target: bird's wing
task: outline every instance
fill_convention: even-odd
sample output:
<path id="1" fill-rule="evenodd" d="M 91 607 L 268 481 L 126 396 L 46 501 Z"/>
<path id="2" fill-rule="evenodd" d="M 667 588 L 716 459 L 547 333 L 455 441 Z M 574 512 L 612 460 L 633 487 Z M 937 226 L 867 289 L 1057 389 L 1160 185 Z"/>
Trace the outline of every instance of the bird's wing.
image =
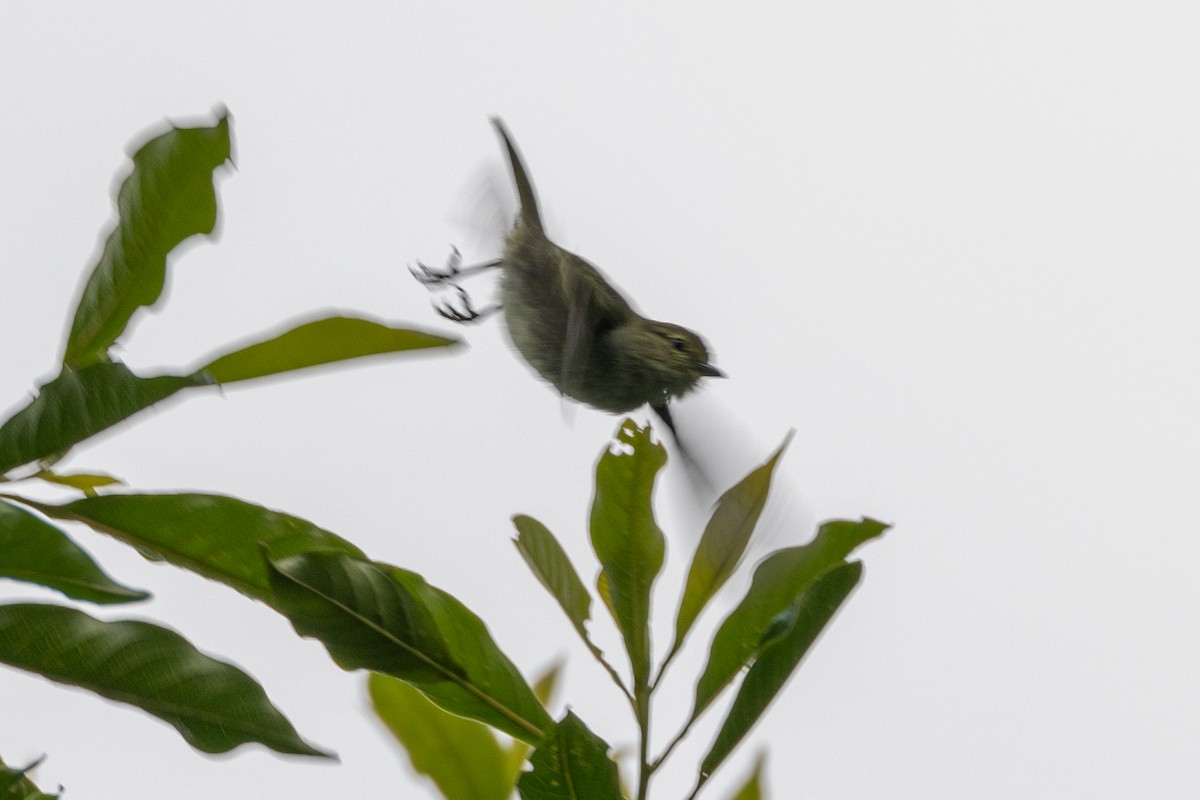
<path id="1" fill-rule="evenodd" d="M 564 394 L 575 396 L 572 390 L 580 386 L 583 379 L 583 368 L 586 364 L 593 344 L 597 321 L 595 317 L 595 285 L 577 268 L 565 268 L 560 271 L 561 288 L 566 304 L 567 312 L 561 364 L 560 389 Z M 570 254 L 563 252 L 566 258 L 577 258 Z"/>

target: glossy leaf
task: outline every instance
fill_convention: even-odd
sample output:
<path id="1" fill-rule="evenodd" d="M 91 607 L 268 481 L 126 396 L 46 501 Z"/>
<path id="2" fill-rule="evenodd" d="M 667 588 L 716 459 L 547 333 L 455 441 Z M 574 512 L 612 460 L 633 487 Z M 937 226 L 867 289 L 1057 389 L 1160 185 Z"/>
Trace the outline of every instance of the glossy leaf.
<path id="1" fill-rule="evenodd" d="M 513 665 L 499 651 L 482 622 L 455 599 L 429 585 L 414 573 L 344 555 L 302 554 L 271 562 L 271 583 L 276 605 L 291 621 L 299 634 L 321 640 L 337 663 L 346 669 L 368 669 L 409 681 L 446 710 L 489 724 L 516 738 L 537 741 L 551 720 Z"/>
<path id="2" fill-rule="evenodd" d="M 558 602 L 581 637 L 588 640 L 585 624 L 590 618 L 591 596 L 558 541 L 548 529 L 538 521 L 525 515 L 518 515 L 512 518 L 519 535 L 514 544 L 537 578 Z"/>
<path id="3" fill-rule="evenodd" d="M 227 752 L 244 743 L 257 742 L 282 753 L 329 756 L 304 742 L 286 718 L 271 704 L 260 685 L 237 668 L 202 654 L 176 632 L 141 621 L 102 622 L 78 610 L 53 605 L 13 604 L 0 606 L 0 661 L 64 684 L 82 687 L 111 700 L 134 705 L 173 725 L 194 748 L 209 753 Z"/>
<path id="4" fill-rule="evenodd" d="M 655 521 L 651 501 L 655 478 L 666 460 L 666 449 L 659 443 L 651 441 L 649 428 L 640 428 L 627 418 L 619 429 L 613 446 L 602 455 L 596 470 L 596 488 L 591 514 L 591 542 L 602 567 L 613 610 L 630 656 L 635 685 L 643 685 L 648 681 L 650 654 L 648 623 L 652 586 L 663 564 L 665 548 L 664 538 Z"/>
<path id="5" fill-rule="evenodd" d="M 366 356 L 455 345 L 459 344 L 459 340 L 401 328 L 397 328 L 366 319 L 340 316 L 311 321 L 297 326 L 273 338 L 250 345 L 217 358 L 199 371 L 208 374 L 217 383 L 226 384 Z"/>
<path id="6" fill-rule="evenodd" d="M 441 679 L 448 681 L 460 678 L 464 670 L 453 661 L 429 613 L 411 592 L 369 561 L 338 554 L 301 554 L 269 561 L 269 576 L 277 607 L 288 617 L 299 634 L 322 641 L 336 662 L 346 670 L 363 668 L 388 674 L 410 681 Z"/>
<path id="7" fill-rule="evenodd" d="M 859 521 L 833 521 L 822 524 L 815 539 L 808 544 L 775 551 L 756 568 L 751 585 L 742 601 L 719 627 L 714 637 L 706 667 L 697 685 L 692 719 L 698 716 L 744 667 L 756 657 L 762 644 L 762 637 L 773 620 L 787 609 L 794 599 L 826 571 L 841 564 L 848 555 L 861 544 L 882 534 L 889 525 L 867 518 Z"/>
<path id="8" fill-rule="evenodd" d="M 142 552 L 220 582 L 256 599 L 272 603 L 268 571 L 262 556 L 263 547 L 275 559 L 303 552 L 339 552 L 361 557 L 362 552 L 349 542 L 300 518 L 229 497 L 192 493 L 108 495 L 86 498 L 60 505 L 27 503 L 39 511 L 55 519 L 78 521 L 138 548 Z"/>
<path id="9" fill-rule="evenodd" d="M 0 427 L 0 474 L 27 463 L 60 455 L 71 447 L 183 389 L 204 385 L 209 381 L 201 376 L 161 376 L 140 379 L 121 363 L 100 362 L 78 369 L 65 368 L 60 375 L 40 388 L 38 395 Z"/>
<path id="10" fill-rule="evenodd" d="M 134 602 L 149 597 L 148 593 L 127 587 L 115 582 L 98 567 L 88 554 L 60 530 L 22 509 L 0 499 L 0 576 L 45 586 L 74 599 L 103 604 Z"/>
<path id="11" fill-rule="evenodd" d="M 702 610 L 728 579 L 742 557 L 767 500 L 775 466 L 791 438 L 791 433 L 770 459 L 721 496 L 698 545 L 688 575 L 676 622 L 675 639 L 671 652 L 678 650 Z"/>
<path id="12" fill-rule="evenodd" d="M 514 776 L 510 774 L 504 753 L 491 729 L 481 723 L 452 714 L 440 708 L 417 689 L 398 679 L 377 673 L 369 675 L 368 686 L 374 711 L 400 744 L 415 772 L 430 778 L 447 800 L 506 800 L 512 792 Z"/>
<path id="13" fill-rule="evenodd" d="M 616 763 L 608 756 L 609 747 L 605 742 L 590 731 L 571 711 L 555 726 L 538 746 L 531 759 L 532 770 L 523 774 L 517 784 L 521 800 L 622 800 Z"/>
<path id="14" fill-rule="evenodd" d="M 429 584 L 419 574 L 393 566 L 381 565 L 394 580 L 408 588 L 430 613 L 454 662 L 462 666 L 465 672 L 463 681 L 419 683 L 419 687 L 437 703 L 448 710 L 490 724 L 514 738 L 531 743 L 538 741 L 553 724 L 553 720 L 519 671 L 498 647 L 481 619 L 450 594 Z"/>
<path id="15" fill-rule="evenodd" d="M 61 796 L 48 794 L 41 791 L 27 775 L 40 763 L 40 759 L 32 764 L 20 769 L 10 767 L 0 759 L 0 797 L 4 800 L 56 800 Z"/>
<path id="16" fill-rule="evenodd" d="M 167 255 L 179 244 L 193 235 L 211 233 L 217 219 L 217 202 L 212 173 L 230 158 L 231 143 L 228 116 L 222 116 L 212 127 L 174 128 L 149 140 L 133 154 L 133 172 L 123 181 L 116 197 L 118 219 L 85 286 L 74 316 L 63 361 L 66 366 L 79 367 L 102 359 L 139 307 L 154 304 L 164 289 Z"/>
<path id="17" fill-rule="evenodd" d="M 703 780 L 711 775 L 755 724 L 782 688 L 818 636 L 834 615 L 861 577 L 862 569 L 860 562 L 853 562 L 829 570 L 809 586 L 774 623 L 761 653 L 745 676 L 728 714 L 711 749 L 702 762 L 700 773 Z"/>

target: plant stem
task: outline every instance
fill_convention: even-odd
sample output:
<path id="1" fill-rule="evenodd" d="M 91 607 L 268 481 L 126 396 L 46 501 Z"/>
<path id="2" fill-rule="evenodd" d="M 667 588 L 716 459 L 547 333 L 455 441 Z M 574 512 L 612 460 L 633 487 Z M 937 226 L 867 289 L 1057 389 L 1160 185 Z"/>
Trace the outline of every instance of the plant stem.
<path id="1" fill-rule="evenodd" d="M 640 683 L 634 687 L 635 702 L 635 710 L 639 731 L 639 777 L 638 788 L 636 796 L 637 800 L 647 800 L 649 782 L 656 765 L 650 765 L 649 759 L 650 707 L 650 690 L 648 684 Z"/>

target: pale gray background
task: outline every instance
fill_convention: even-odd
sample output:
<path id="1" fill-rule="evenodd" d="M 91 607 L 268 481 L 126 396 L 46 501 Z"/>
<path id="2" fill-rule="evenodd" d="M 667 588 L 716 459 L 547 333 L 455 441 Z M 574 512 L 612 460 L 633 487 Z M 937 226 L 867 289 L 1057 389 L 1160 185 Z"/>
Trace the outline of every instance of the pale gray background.
<path id="1" fill-rule="evenodd" d="M 203 115 L 224 102 L 235 115 L 237 169 L 222 179 L 220 241 L 185 249 L 160 312 L 138 316 L 124 356 L 138 370 L 193 366 L 220 347 L 320 309 L 341 308 L 447 331 L 404 266 L 417 257 L 439 264 L 452 241 L 479 259 L 497 250 L 455 220 L 471 217 L 481 171 L 502 165 L 487 115 L 502 113 L 524 151 L 556 238 L 600 265 L 649 314 L 701 330 L 730 376 L 680 408 L 681 419 L 738 443 L 713 446 L 725 478 L 745 472 L 794 428 L 768 545 L 806 540 L 816 519 L 871 514 L 897 527 L 865 550 L 866 580 L 719 783 L 727 787 L 765 746 L 773 798 L 1190 798 L 1200 795 L 1200 643 L 1196 352 L 1200 246 L 1200 7 L 1193 2 L 839 2 L 761 5 L 487 2 L 291 4 L 9 3 L 0 10 L 0 342 L 0 406 L 13 406 L 53 370 L 77 285 L 111 219 L 111 191 L 130 142 L 163 119 Z M 568 655 L 565 701 L 615 746 L 629 745 L 630 718 L 510 545 L 512 513 L 533 513 L 558 533 L 589 579 L 595 573 L 583 540 L 592 465 L 618 420 L 563 404 L 513 354 L 495 321 L 464 332 L 471 347 L 455 356 L 389 360 L 171 403 L 77 451 L 63 467 L 112 471 L 139 489 L 226 492 L 305 517 L 429 578 L 484 614 L 497 640 L 529 674 Z M 228 758 L 204 758 L 158 720 L 13 670 L 0 669 L 0 754 L 12 764 L 49 754 L 38 781 L 81 798 L 432 797 L 365 712 L 361 676 L 346 674 L 272 612 L 218 585 L 142 559 L 106 538 L 78 533 L 117 578 L 156 592 L 152 604 L 94 613 L 163 619 L 202 648 L 250 670 L 308 738 L 341 754 L 341 765 L 280 757 L 251 746 Z M 660 648 L 697 516 L 683 511 L 681 478 L 670 468 L 661 493 L 671 552 L 660 595 Z M 668 683 L 656 739 L 665 740 L 684 711 L 713 614 Z M 680 797 L 713 730 L 706 725 L 655 782 L 656 797 Z M 6 582 L 4 598 L 51 596 Z"/>

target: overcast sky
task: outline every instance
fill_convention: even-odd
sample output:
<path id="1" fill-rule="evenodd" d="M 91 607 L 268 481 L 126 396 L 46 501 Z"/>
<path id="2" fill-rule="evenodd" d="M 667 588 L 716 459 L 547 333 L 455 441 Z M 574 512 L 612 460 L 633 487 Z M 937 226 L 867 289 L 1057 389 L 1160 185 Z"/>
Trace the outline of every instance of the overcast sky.
<path id="1" fill-rule="evenodd" d="M 196 366 L 216 350 L 296 318 L 335 308 L 447 332 L 405 265 L 442 262 L 453 243 L 471 262 L 499 253 L 480 200 L 488 173 L 510 191 L 488 115 L 502 114 L 525 155 L 553 237 L 603 268 L 644 313 L 701 331 L 727 375 L 676 411 L 725 482 L 741 476 L 795 429 L 756 555 L 808 539 L 817 520 L 871 515 L 896 527 L 863 551 L 865 579 L 709 796 L 719 798 L 763 747 L 775 799 L 1200 797 L 1200 537 L 1194 500 L 1200 480 L 1196 347 L 1200 290 L 1200 7 L 1193 2 L 804 2 L 751 11 L 743 4 L 392 2 L 321 4 L 8 3 L 0 14 L 0 343 L 0 407 L 14 407 L 53 372 L 78 285 L 108 228 L 127 147 L 165 119 L 208 119 L 223 103 L 233 115 L 237 167 L 220 179 L 221 235 L 177 255 L 164 304 L 137 319 L 125 342 L 124 359 L 142 372 Z M 620 420 L 564 403 L 513 354 L 499 319 L 459 331 L 471 346 L 456 354 L 389 359 L 191 397 L 156 410 L 72 453 L 64 468 L 111 471 L 139 490 L 223 492 L 301 516 L 431 580 L 481 613 L 501 646 L 530 675 L 567 656 L 564 702 L 615 747 L 632 742 L 628 712 L 510 545 L 512 514 L 530 513 L 555 531 L 588 579 L 595 576 L 584 535 L 594 462 Z M 161 619 L 207 652 L 245 667 L 310 741 L 340 753 L 341 764 L 282 758 L 254 746 L 220 759 L 201 755 L 154 717 L 0 667 L 0 755 L 11 764 L 48 754 L 37 782 L 79 798 L 435 798 L 365 711 L 362 675 L 344 673 L 277 615 L 226 588 L 142 558 L 98 534 L 77 535 L 117 579 L 155 592 L 150 604 L 90 611 L 102 617 Z M 660 486 L 669 565 L 659 587 L 657 645 L 665 647 L 681 574 L 701 524 L 673 462 Z M 655 741 L 665 742 L 686 710 L 708 632 L 745 586 L 735 580 L 665 684 Z M 712 734 L 715 713 L 656 779 L 654 797 L 681 797 Z M 0 598 L 55 598 L 6 581 Z M 487 276 L 471 286 L 483 302 L 492 290 Z"/>

